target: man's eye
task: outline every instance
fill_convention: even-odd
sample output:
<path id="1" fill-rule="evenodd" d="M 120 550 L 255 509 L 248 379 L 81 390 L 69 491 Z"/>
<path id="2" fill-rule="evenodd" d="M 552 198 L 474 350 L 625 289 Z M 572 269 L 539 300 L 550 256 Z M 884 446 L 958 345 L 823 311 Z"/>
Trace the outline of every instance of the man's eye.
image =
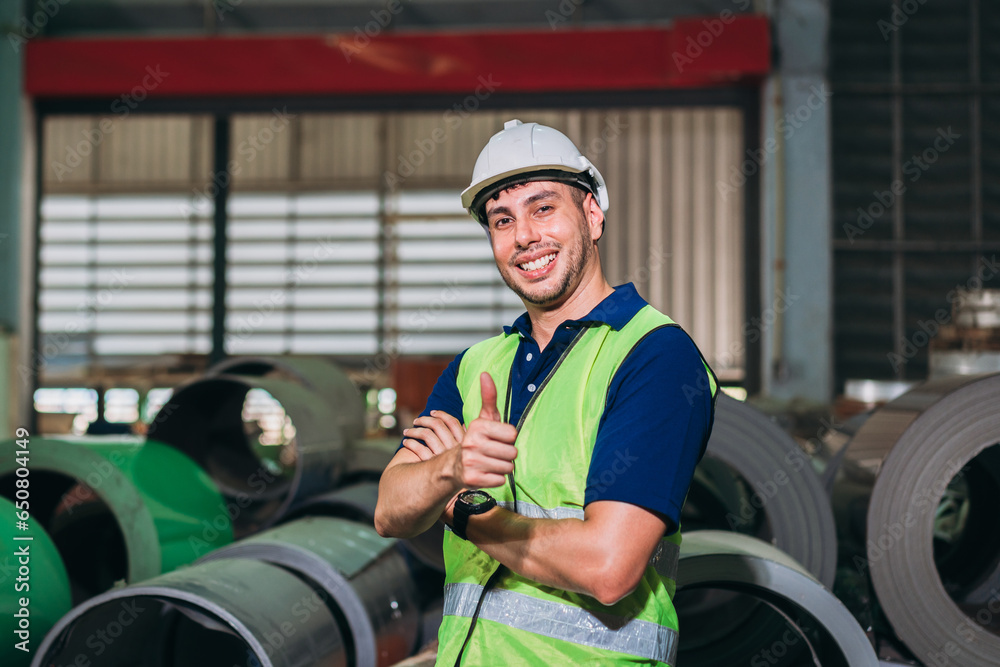
<path id="1" fill-rule="evenodd" d="M 509 218 L 501 218 L 496 220 L 493 224 L 494 228 L 498 228 L 510 223 L 511 219 Z"/>

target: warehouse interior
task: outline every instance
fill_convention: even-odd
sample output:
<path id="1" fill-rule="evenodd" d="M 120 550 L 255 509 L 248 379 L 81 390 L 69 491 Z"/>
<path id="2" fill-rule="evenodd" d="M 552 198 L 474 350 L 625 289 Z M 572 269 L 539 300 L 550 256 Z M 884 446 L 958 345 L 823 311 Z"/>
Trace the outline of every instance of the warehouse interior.
<path id="1" fill-rule="evenodd" d="M 973 0 L 0 0 L 0 500 L 6 516 L 0 554 L 1 665 L 431 665 L 443 607 L 442 526 L 407 541 L 380 537 L 372 527 L 379 475 L 454 355 L 512 323 L 525 308 L 499 275 L 489 243 L 459 200 L 481 147 L 512 118 L 549 125 L 568 135 L 605 176 L 611 201 L 600 255 L 612 285 L 627 283 L 691 334 L 721 384 L 714 429 L 685 503 L 675 599 L 681 636 L 675 665 L 1000 665 L 1000 409 L 1000 119 L 999 4 Z M 19 593 L 20 504 L 31 491 L 31 602 Z M 155 612 L 127 616 L 137 600 Z"/>

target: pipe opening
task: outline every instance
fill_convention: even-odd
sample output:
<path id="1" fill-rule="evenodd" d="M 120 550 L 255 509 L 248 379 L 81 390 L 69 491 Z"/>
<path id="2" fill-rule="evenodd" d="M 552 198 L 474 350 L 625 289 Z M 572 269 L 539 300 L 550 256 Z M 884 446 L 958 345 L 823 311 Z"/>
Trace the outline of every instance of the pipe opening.
<path id="1" fill-rule="evenodd" d="M 31 510 L 34 520 L 38 521 L 50 536 L 63 561 L 70 581 L 72 600 L 74 605 L 109 589 L 118 581 L 127 580 L 129 561 L 124 535 L 117 519 L 110 508 L 94 491 L 90 486 L 70 476 L 46 470 L 33 470 L 30 477 Z M 8 474 L 0 478 L 0 486 L 10 500 L 14 501 L 14 475 Z"/>
<path id="2" fill-rule="evenodd" d="M 234 378 L 217 377 L 202 379 L 178 390 L 171 399 L 168 418 L 158 419 L 150 430 L 150 438 L 167 442 L 184 452 L 206 470 L 226 496 L 239 498 L 254 504 L 254 514 L 263 517 L 274 513 L 280 508 L 293 483 L 298 456 L 295 425 L 282 404 L 263 389 L 255 388 Z"/>
<path id="3" fill-rule="evenodd" d="M 62 664 L 144 665 L 148 667 L 189 667 L 193 665 L 216 665 L 228 667 L 260 667 L 262 661 L 245 640 L 222 619 L 211 612 L 190 603 L 150 596 L 137 596 L 110 600 L 89 610 L 61 633 L 61 641 L 54 644 L 45 656 L 46 664 Z"/>
<path id="4" fill-rule="evenodd" d="M 770 667 L 850 667 L 832 634 L 808 612 L 789 601 L 767 600 L 752 592 L 745 592 L 738 587 L 690 586 L 679 591 L 674 598 L 683 600 L 685 609 L 698 609 L 697 600 L 729 598 L 730 603 L 721 607 L 701 608 L 715 615 L 691 616 L 686 611 L 678 616 L 683 638 L 679 645 L 677 664 L 689 664 L 704 667 L 730 667 L 734 665 L 766 665 Z M 750 607 L 756 610 L 748 617 L 744 611 Z"/>
<path id="5" fill-rule="evenodd" d="M 697 466 L 681 515 L 681 524 L 684 532 L 708 529 L 722 530 L 744 534 L 770 541 L 773 535 L 766 508 L 776 492 L 766 485 L 755 488 L 735 469 L 717 459 L 705 458 Z"/>
<path id="6" fill-rule="evenodd" d="M 1000 444 L 994 444 L 979 453 L 951 479 L 935 512 L 933 548 L 935 565 L 942 584 L 950 597 L 965 614 L 984 630 L 1000 636 L 1000 532 L 996 531 L 997 518 L 1000 514 Z"/>

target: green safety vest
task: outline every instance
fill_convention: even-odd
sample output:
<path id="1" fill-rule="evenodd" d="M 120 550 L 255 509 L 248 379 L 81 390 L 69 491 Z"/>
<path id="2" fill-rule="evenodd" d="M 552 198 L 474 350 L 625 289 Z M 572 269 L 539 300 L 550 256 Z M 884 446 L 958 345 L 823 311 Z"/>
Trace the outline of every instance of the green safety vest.
<path id="1" fill-rule="evenodd" d="M 443 619 L 439 633 L 438 667 L 453 667 L 461 651 L 463 665 L 598 665 L 619 664 L 674 665 L 677 651 L 678 623 L 672 601 L 681 539 L 679 530 L 663 538 L 636 590 L 618 602 L 606 607 L 592 597 L 545 586 L 507 570 L 468 540 L 459 539 L 449 530 L 443 539 L 446 570 Z M 513 480 L 516 490 L 516 509 L 510 483 L 490 490 L 502 507 L 533 518 L 583 518 L 586 479 L 609 384 L 623 361 L 644 337 L 657 328 L 677 325 L 647 304 L 619 332 L 602 323 L 586 324 L 563 353 L 552 372 L 533 395 L 518 426 L 518 456 Z M 481 406 L 480 372 L 489 371 L 497 387 L 499 410 L 507 415 L 509 378 L 520 336 L 502 334 L 469 348 L 461 361 L 456 382 L 464 402 L 464 423 L 477 419 Z M 706 383 L 692 390 L 717 392 L 717 382 L 706 362 Z M 462 651 L 478 605 L 479 611 L 471 639 Z"/>

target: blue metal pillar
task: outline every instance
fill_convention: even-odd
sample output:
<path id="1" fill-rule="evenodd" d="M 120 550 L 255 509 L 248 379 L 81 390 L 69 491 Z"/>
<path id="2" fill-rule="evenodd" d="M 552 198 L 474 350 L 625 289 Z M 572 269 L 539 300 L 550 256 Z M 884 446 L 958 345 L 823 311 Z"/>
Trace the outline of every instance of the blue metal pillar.
<path id="1" fill-rule="evenodd" d="M 762 304 L 759 328 L 763 335 L 763 393 L 780 400 L 800 399 L 827 404 L 832 400 L 832 256 L 830 226 L 832 199 L 831 160 L 831 98 L 826 73 L 829 18 L 829 3 L 825 0 L 781 0 L 774 3 L 773 21 L 777 51 L 776 69 L 764 88 L 762 148 L 770 157 L 763 162 L 762 245 L 763 249 Z"/>

